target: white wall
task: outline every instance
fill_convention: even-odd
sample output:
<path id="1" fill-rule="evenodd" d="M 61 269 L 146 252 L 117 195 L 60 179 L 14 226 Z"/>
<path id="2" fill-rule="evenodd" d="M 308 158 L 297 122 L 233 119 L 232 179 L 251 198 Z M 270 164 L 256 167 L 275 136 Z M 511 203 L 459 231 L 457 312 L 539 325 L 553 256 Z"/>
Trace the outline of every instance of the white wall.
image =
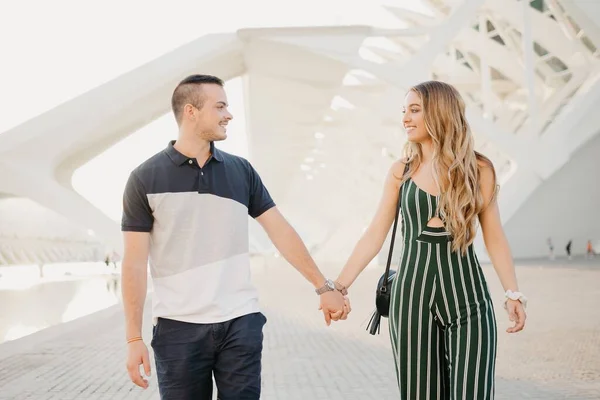
<path id="1" fill-rule="evenodd" d="M 588 238 L 597 243 L 600 242 L 600 131 L 587 143 L 574 153 L 569 162 L 539 187 L 510 219 L 504 226 L 515 258 L 528 258 L 544 256 L 548 254 L 546 239 L 552 237 L 557 255 L 565 255 L 565 247 L 568 240 L 573 239 L 572 253 L 583 255 Z"/>

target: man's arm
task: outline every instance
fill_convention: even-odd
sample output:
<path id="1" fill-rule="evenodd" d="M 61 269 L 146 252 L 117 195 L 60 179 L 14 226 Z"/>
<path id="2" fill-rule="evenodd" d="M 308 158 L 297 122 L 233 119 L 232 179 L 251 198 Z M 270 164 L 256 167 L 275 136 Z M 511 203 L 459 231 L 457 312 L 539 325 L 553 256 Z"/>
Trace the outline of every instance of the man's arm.
<path id="1" fill-rule="evenodd" d="M 147 191 L 135 170 L 130 175 L 125 187 L 123 198 L 123 214 L 121 224 L 121 228 L 124 233 L 124 253 L 122 265 L 122 290 L 126 327 L 126 336 L 128 352 L 126 365 L 131 381 L 143 388 L 147 388 L 148 382 L 140 375 L 139 366 L 143 364 L 146 375 L 150 376 L 150 366 L 148 350 L 142 339 L 142 327 L 143 311 L 147 288 L 147 267 L 150 243 L 150 233 L 152 229 L 154 219 L 152 210 L 148 202 Z"/>
<path id="2" fill-rule="evenodd" d="M 150 376 L 150 362 L 147 348 L 142 340 L 128 341 L 142 337 L 143 312 L 147 289 L 147 267 L 149 248 L 149 232 L 125 232 L 124 234 L 124 255 L 122 263 L 122 293 L 126 327 L 126 338 L 128 345 L 127 369 L 131 380 L 137 385 L 143 388 L 148 387 L 148 381 L 141 376 L 138 366 L 143 365 L 146 376 Z"/>
<path id="3" fill-rule="evenodd" d="M 275 246 L 285 259 L 293 266 L 316 288 L 322 287 L 326 279 L 316 265 L 303 242 L 295 230 L 282 215 L 276 207 L 272 207 L 256 219 L 264 229 Z"/>
<path id="4" fill-rule="evenodd" d="M 260 215 L 256 219 L 265 230 L 270 239 L 278 250 L 286 260 L 308 280 L 315 288 L 319 288 L 323 286 L 325 282 L 325 278 L 310 255 L 305 245 L 298 234 L 283 216 L 275 206 Z M 339 311 L 344 310 L 344 299 L 341 293 L 337 291 L 328 291 L 321 295 L 321 304 L 326 322 L 329 326 L 331 319 L 331 314 L 335 314 Z M 341 317 L 345 319 L 345 313 L 343 312 Z"/>
<path id="5" fill-rule="evenodd" d="M 149 248 L 149 233 L 143 232 L 124 232 L 124 245 L 125 249 L 122 264 L 122 290 L 126 327 L 126 339 L 130 339 L 136 337 L 141 337 L 143 312 L 147 289 L 147 267 Z"/>

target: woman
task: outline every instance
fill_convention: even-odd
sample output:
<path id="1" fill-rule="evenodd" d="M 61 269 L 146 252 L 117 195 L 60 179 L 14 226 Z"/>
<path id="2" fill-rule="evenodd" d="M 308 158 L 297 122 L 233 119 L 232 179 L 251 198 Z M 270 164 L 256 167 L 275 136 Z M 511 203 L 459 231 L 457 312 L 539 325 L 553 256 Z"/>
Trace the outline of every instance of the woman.
<path id="1" fill-rule="evenodd" d="M 516 323 L 506 331 L 512 334 L 523 329 L 526 317 L 524 309 L 525 297 L 519 292 L 510 250 L 501 225 L 496 197 L 496 178 L 492 163 L 474 150 L 474 141 L 465 117 L 465 104 L 456 89 L 442 82 L 431 81 L 417 85 L 409 91 L 405 99 L 403 123 L 407 133 L 406 159 L 395 163 L 389 171 L 379 207 L 370 225 L 358 243 L 337 280 L 339 284 L 348 288 L 367 265 L 380 251 L 394 218 L 399 194 L 401 199 L 403 250 L 398 272 L 392 286 L 389 327 L 401 399 L 492 399 L 494 394 L 494 374 L 496 350 L 496 328 L 494 310 L 485 279 L 473 248 L 478 220 L 481 226 L 488 253 L 506 293 L 506 307 L 510 320 Z"/>

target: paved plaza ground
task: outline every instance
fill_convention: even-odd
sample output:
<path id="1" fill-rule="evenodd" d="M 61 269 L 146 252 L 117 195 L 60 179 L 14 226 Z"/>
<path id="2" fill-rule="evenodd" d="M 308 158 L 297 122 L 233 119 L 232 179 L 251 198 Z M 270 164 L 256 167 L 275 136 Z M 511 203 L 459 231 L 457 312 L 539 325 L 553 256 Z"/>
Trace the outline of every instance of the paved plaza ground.
<path id="1" fill-rule="evenodd" d="M 254 278 L 260 290 L 263 310 L 269 321 L 266 326 L 263 374 L 263 399 L 397 399 L 398 395 L 386 325 L 379 336 L 371 336 L 364 329 L 372 308 L 374 284 L 383 269 L 369 267 L 352 288 L 353 311 L 348 320 L 326 328 L 321 314 L 317 311 L 317 298 L 310 286 L 290 267 L 278 261 L 256 261 L 254 268 Z M 485 265 L 484 269 L 496 306 L 499 330 L 496 399 L 600 399 L 600 260 L 588 262 L 532 261 L 518 264 L 518 273 L 522 289 L 530 298 L 527 329 L 519 334 L 509 335 L 504 332 L 509 320 L 501 307 L 502 291 L 492 267 Z M 27 337 L 0 345 L 0 399 L 94 399 L 158 399 L 157 383 L 153 374 L 149 390 L 141 390 L 129 382 L 124 366 L 125 362 L 124 330 L 121 308 L 117 306 L 68 323 L 53 327 Z M 150 320 L 146 312 L 144 338 L 150 339 Z M 333 266 L 330 275 L 335 275 Z"/>

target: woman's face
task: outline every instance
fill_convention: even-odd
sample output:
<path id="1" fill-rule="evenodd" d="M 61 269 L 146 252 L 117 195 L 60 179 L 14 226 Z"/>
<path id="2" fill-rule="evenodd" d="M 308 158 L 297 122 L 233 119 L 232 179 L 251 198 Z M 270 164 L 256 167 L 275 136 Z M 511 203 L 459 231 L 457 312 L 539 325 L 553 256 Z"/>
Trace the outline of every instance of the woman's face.
<path id="1" fill-rule="evenodd" d="M 422 102 L 420 96 L 414 91 L 412 90 L 408 92 L 405 98 L 405 102 L 403 108 L 403 125 L 409 141 L 415 143 L 421 143 L 429 139 L 429 135 L 427 132 L 425 125 L 424 115 Z"/>

